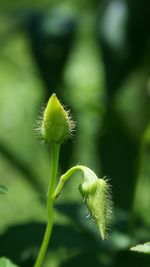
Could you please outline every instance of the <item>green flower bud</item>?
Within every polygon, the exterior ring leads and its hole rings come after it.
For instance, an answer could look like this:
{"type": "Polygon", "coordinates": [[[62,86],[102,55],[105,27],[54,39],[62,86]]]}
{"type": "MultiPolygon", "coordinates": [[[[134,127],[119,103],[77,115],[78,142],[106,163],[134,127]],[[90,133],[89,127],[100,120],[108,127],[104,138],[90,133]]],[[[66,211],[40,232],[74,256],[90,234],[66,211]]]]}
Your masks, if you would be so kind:
{"type": "Polygon", "coordinates": [[[45,109],[43,116],[41,131],[43,139],[49,143],[56,142],[54,143],[62,144],[64,141],[65,140],[70,137],[73,126],[72,120],[70,119],[69,112],[64,109],[64,108],[59,101],[56,95],[57,94],[52,94],[45,109]]]}
{"type": "Polygon", "coordinates": [[[69,169],[66,173],[61,176],[59,182],[55,191],[53,195],[53,199],[56,199],[60,194],[66,181],[77,171],[82,171],[84,175],[84,179],[83,183],[79,186],[79,189],[87,206],[90,213],[93,219],[97,225],[101,235],[102,239],[105,239],[110,221],[112,212],[112,203],[110,195],[110,187],[106,179],[99,179],[95,173],[89,168],[80,164],[69,169]]]}
{"type": "Polygon", "coordinates": [[[112,207],[110,197],[108,191],[109,193],[109,185],[108,185],[106,180],[102,179],[98,179],[98,177],[95,179],[91,180],[85,179],[85,180],[81,186],[80,184],[80,191],[82,195],[90,213],[93,219],[97,225],[101,235],[102,239],[104,240],[107,234],[108,226],[110,221],[111,207],[112,207]]]}

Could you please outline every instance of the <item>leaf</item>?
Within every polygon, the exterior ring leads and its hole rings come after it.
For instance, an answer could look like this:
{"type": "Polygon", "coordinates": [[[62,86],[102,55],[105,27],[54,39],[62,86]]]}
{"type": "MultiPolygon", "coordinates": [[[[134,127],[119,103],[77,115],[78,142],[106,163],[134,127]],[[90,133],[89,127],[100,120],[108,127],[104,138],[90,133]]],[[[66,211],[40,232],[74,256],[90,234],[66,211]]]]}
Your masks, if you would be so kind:
{"type": "Polygon", "coordinates": [[[0,267],[17,267],[17,265],[15,265],[8,259],[4,258],[0,258],[0,267]]]}
{"type": "Polygon", "coordinates": [[[0,192],[1,194],[5,194],[7,192],[7,188],[1,185],[0,186],[0,192]]]}
{"type": "Polygon", "coordinates": [[[150,254],[150,242],[147,242],[143,244],[138,244],[137,246],[133,247],[130,248],[131,251],[133,251],[141,253],[150,254]]]}

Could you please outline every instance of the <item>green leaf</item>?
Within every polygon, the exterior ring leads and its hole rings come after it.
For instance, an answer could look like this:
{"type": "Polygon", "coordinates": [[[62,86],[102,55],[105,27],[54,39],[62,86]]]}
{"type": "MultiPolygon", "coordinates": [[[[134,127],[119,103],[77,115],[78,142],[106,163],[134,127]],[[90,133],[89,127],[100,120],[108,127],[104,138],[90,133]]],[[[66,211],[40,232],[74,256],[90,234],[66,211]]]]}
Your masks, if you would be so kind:
{"type": "Polygon", "coordinates": [[[8,259],[4,258],[0,258],[0,267],[17,267],[17,265],[15,265],[8,259]]]}
{"type": "Polygon", "coordinates": [[[5,194],[7,192],[7,188],[1,185],[0,186],[0,192],[1,194],[5,194]]]}
{"type": "Polygon", "coordinates": [[[142,244],[138,244],[137,246],[133,247],[130,248],[131,251],[133,251],[141,253],[150,254],[150,242],[149,242],[142,244]]]}

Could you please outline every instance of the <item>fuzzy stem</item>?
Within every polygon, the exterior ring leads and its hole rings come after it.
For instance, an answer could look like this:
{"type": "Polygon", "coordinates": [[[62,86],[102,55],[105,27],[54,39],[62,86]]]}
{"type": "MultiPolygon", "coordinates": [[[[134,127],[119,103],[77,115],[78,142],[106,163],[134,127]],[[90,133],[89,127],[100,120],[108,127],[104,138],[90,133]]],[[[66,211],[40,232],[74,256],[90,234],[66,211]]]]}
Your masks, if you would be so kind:
{"type": "Polygon", "coordinates": [[[51,144],[51,170],[50,179],[47,197],[47,207],[48,217],[48,221],[46,229],[43,240],[39,254],[35,263],[34,267],[41,267],[43,261],[46,253],[49,242],[51,236],[53,225],[53,205],[54,201],[52,197],[54,190],[57,174],[58,169],[58,165],[59,155],[60,145],[59,145],[55,143],[51,144]]]}

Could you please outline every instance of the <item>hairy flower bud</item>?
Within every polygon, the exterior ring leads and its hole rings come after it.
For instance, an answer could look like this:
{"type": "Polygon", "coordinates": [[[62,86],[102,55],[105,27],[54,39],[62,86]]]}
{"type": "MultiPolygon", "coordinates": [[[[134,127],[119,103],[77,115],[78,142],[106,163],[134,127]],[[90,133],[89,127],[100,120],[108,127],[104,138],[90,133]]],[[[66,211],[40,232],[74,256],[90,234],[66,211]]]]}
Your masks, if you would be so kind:
{"type": "Polygon", "coordinates": [[[108,193],[108,187],[109,187],[106,180],[102,179],[98,179],[98,176],[94,179],[90,179],[90,180],[85,177],[85,181],[80,186],[80,191],[91,215],[98,227],[101,235],[102,239],[105,239],[107,233],[109,221],[110,220],[111,208],[111,202],[110,197],[108,193]]]}
{"type": "Polygon", "coordinates": [[[99,179],[95,173],[89,168],[80,164],[69,169],[66,173],[61,176],[59,182],[55,191],[52,198],[56,199],[59,195],[61,192],[66,181],[77,171],[82,171],[84,175],[84,179],[83,183],[79,186],[79,189],[83,197],[83,199],[90,213],[90,214],[97,225],[102,239],[105,239],[110,221],[112,210],[112,203],[110,195],[110,187],[106,179],[99,179]]]}
{"type": "Polygon", "coordinates": [[[49,100],[43,115],[43,118],[41,130],[43,139],[49,143],[56,142],[54,143],[62,144],[64,141],[65,140],[70,137],[73,124],[70,118],[69,113],[70,112],[66,111],[59,101],[56,95],[57,94],[52,94],[49,100]]]}

